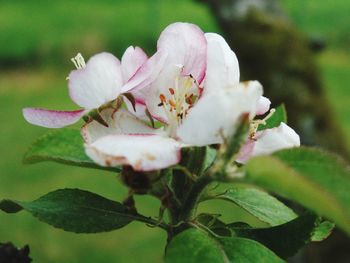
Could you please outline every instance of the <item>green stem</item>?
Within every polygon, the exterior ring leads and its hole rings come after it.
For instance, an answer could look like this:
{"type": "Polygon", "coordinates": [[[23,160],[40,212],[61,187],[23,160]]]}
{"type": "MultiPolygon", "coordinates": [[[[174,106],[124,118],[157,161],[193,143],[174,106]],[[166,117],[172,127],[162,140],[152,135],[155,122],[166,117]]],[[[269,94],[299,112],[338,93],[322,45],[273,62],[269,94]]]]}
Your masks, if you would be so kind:
{"type": "Polygon", "coordinates": [[[198,179],[193,185],[190,191],[187,196],[186,200],[183,206],[180,219],[186,222],[192,218],[195,211],[198,205],[200,198],[201,195],[203,191],[213,180],[211,176],[209,175],[205,175],[203,176],[198,178],[198,179]]]}
{"type": "Polygon", "coordinates": [[[159,227],[167,231],[169,230],[169,226],[166,224],[160,221],[158,221],[150,217],[147,217],[139,214],[135,214],[134,217],[135,220],[146,223],[147,224],[155,227],[159,227]]]}

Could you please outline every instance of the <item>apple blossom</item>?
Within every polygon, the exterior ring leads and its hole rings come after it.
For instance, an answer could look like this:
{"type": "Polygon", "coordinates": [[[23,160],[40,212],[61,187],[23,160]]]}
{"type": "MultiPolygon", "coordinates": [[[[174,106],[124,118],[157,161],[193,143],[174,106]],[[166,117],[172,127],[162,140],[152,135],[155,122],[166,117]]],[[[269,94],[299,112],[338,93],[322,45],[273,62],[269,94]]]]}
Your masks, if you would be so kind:
{"type": "Polygon", "coordinates": [[[76,69],[71,72],[68,77],[69,97],[82,109],[71,111],[61,111],[36,108],[24,108],[23,113],[24,117],[29,123],[50,128],[60,128],[75,123],[83,116],[91,111],[107,104],[116,99],[122,94],[134,88],[140,88],[149,84],[156,75],[166,54],[158,51],[154,56],[148,59],[146,55],[141,48],[130,46],[123,55],[121,61],[113,55],[105,52],[94,55],[86,64],[81,54],[72,59],[76,69]]]}
{"type": "Polygon", "coordinates": [[[148,171],[164,168],[180,162],[180,148],[191,146],[201,146],[221,143],[234,132],[242,114],[248,113],[251,120],[258,114],[269,108],[269,100],[262,96],[262,87],[258,81],[252,81],[239,83],[239,72],[238,61],[234,53],[223,38],[217,34],[211,33],[204,34],[196,25],[185,23],[174,23],[166,28],[161,34],[157,44],[158,52],[168,53],[163,67],[159,74],[148,87],[138,91],[135,97],[143,101],[152,116],[165,126],[161,129],[151,131],[146,123],[126,111],[104,114],[109,127],[104,127],[95,122],[88,123],[82,130],[87,155],[102,166],[130,165],[136,170],[148,171]]]}

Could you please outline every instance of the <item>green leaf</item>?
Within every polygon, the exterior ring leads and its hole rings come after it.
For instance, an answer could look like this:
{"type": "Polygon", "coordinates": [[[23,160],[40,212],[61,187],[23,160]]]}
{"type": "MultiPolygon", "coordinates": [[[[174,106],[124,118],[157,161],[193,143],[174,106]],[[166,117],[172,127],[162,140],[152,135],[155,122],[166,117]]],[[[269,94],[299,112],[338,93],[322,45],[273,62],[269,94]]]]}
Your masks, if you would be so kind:
{"type": "Polygon", "coordinates": [[[25,154],[23,162],[26,164],[31,164],[46,161],[50,161],[77,166],[87,167],[113,171],[118,172],[121,170],[115,166],[115,168],[103,167],[96,164],[86,155],[83,144],[83,140],[80,134],[79,130],[65,128],[47,134],[39,138],[30,148],[25,154]]]}
{"type": "Polygon", "coordinates": [[[277,152],[272,156],[262,156],[251,159],[245,167],[246,171],[245,181],[251,183],[258,185],[298,203],[333,221],[350,234],[350,196],[349,192],[350,186],[350,172],[347,164],[334,155],[319,150],[302,147],[277,152]]]}
{"type": "Polygon", "coordinates": [[[282,258],[286,259],[297,253],[303,246],[317,238],[321,240],[327,237],[331,232],[332,228],[326,227],[322,224],[330,222],[326,221],[321,223],[319,217],[313,214],[305,214],[287,223],[275,227],[254,229],[255,228],[242,228],[233,226],[229,226],[234,233],[238,236],[252,239],[264,245],[273,251],[282,258]]]}
{"type": "Polygon", "coordinates": [[[273,251],[279,256],[285,259],[293,255],[306,244],[312,241],[322,241],[330,235],[334,226],[335,225],[327,221],[323,221],[317,216],[310,213],[306,213],[291,221],[281,225],[267,228],[253,228],[244,223],[236,222],[227,225],[218,218],[218,215],[202,214],[196,218],[197,222],[207,227],[216,234],[222,236],[237,236],[252,239],[264,245],[273,251]]]}
{"type": "Polygon", "coordinates": [[[271,251],[262,245],[255,241],[243,238],[235,237],[216,237],[216,238],[201,230],[192,228],[194,229],[188,229],[174,237],[167,247],[165,258],[165,262],[170,263],[183,263],[190,262],[197,263],[208,262],[215,263],[238,262],[236,263],[245,262],[267,262],[265,263],[284,262],[271,251]]]}
{"type": "Polygon", "coordinates": [[[61,189],[49,193],[32,202],[22,202],[7,200],[0,201],[0,209],[8,213],[18,212],[23,209],[29,212],[40,220],[53,226],[70,232],[83,233],[95,233],[115,230],[125,226],[134,220],[138,220],[138,216],[130,212],[127,207],[118,202],[113,201],[93,193],[87,191],[76,189],[61,189]]]}
{"type": "Polygon", "coordinates": [[[267,223],[272,226],[283,224],[296,218],[298,216],[291,209],[274,197],[263,191],[255,188],[237,185],[233,186],[223,194],[217,195],[214,197],[221,199],[233,202],[234,203],[248,212],[260,220],[267,223]]]}
{"type": "Polygon", "coordinates": [[[311,241],[318,242],[325,240],[327,238],[328,238],[335,226],[335,224],[331,222],[327,221],[322,221],[324,222],[320,222],[316,229],[314,231],[311,237],[311,241]]]}
{"type": "Polygon", "coordinates": [[[206,147],[206,157],[204,161],[203,168],[203,172],[207,171],[213,164],[217,156],[217,150],[211,147],[207,146],[206,147]]]}
{"type": "Polygon", "coordinates": [[[286,110],[284,104],[282,104],[276,108],[275,111],[271,117],[266,121],[266,125],[260,125],[258,128],[258,130],[270,129],[271,128],[278,127],[281,123],[282,122],[287,123],[287,115],[286,110]]]}

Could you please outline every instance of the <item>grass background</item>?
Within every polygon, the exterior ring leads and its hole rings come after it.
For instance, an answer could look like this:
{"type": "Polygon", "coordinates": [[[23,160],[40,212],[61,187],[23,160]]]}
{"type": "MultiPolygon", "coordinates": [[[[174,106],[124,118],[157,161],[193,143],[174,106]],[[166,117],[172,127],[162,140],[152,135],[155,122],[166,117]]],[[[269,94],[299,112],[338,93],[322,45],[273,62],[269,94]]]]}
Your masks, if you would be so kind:
{"type": "MultiPolygon", "coordinates": [[[[55,189],[68,187],[86,189],[116,200],[122,200],[127,190],[118,183],[116,175],[106,172],[64,166],[52,163],[46,163],[23,167],[21,160],[26,149],[36,138],[48,130],[30,125],[23,120],[21,109],[27,106],[38,106],[56,109],[75,109],[75,105],[68,99],[65,78],[73,66],[68,59],[81,51],[86,57],[103,50],[112,52],[119,56],[129,44],[139,45],[145,48],[150,55],[154,50],[157,37],[163,28],[171,22],[186,21],[198,24],[203,30],[220,32],[209,11],[206,7],[190,0],[135,0],[131,1],[123,0],[116,1],[108,0],[93,1],[63,0],[59,1],[27,0],[0,1],[0,117],[1,121],[0,138],[0,198],[10,198],[20,200],[31,200],[55,189]]],[[[27,213],[12,215],[0,213],[0,242],[11,241],[19,246],[30,244],[33,262],[161,262],[166,236],[161,230],[149,228],[139,223],[132,223],[125,228],[114,232],[88,235],[67,233],[39,222],[27,213]]],[[[349,105],[350,61],[350,20],[348,12],[350,4],[349,0],[282,0],[284,5],[293,22],[307,35],[326,39],[327,49],[317,57],[328,96],[334,107],[337,117],[348,137],[347,143],[350,147],[350,109],[349,105]]],[[[201,208],[202,212],[212,208],[219,213],[225,212],[227,220],[247,220],[253,224],[257,223],[246,214],[237,208],[222,202],[212,202],[201,208]]],[[[153,216],[157,215],[158,201],[149,197],[137,197],[141,212],[153,216]]]]}

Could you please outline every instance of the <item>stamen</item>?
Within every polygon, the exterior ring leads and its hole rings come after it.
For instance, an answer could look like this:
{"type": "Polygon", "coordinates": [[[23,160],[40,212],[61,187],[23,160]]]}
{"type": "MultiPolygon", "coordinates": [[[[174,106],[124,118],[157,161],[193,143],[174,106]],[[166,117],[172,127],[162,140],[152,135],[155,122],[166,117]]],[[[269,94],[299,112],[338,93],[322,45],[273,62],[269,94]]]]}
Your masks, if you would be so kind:
{"type": "Polygon", "coordinates": [[[82,55],[80,54],[82,53],[78,53],[74,58],[71,58],[71,60],[76,68],[78,69],[82,69],[86,67],[86,64],[84,59],[82,55]]]}
{"type": "Polygon", "coordinates": [[[176,108],[176,104],[175,101],[171,100],[168,100],[169,104],[174,108],[176,108]]]}
{"type": "Polygon", "coordinates": [[[160,100],[162,103],[166,102],[166,98],[164,94],[160,94],[159,96],[160,100]]]}
{"type": "Polygon", "coordinates": [[[198,97],[200,93],[200,88],[195,81],[192,76],[181,76],[180,72],[175,76],[173,86],[168,88],[168,92],[159,94],[160,104],[159,102],[158,106],[163,108],[168,120],[168,131],[171,136],[176,136],[176,128],[181,124],[183,120],[186,116],[198,97]]]}
{"type": "Polygon", "coordinates": [[[272,117],[276,110],[273,108],[272,108],[267,116],[260,120],[259,119],[255,120],[254,119],[251,123],[249,134],[250,134],[250,139],[253,139],[257,130],[260,125],[266,125],[266,121],[270,118],[272,117]]]}

